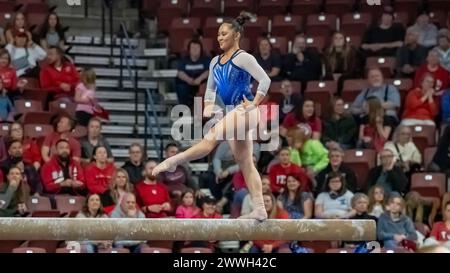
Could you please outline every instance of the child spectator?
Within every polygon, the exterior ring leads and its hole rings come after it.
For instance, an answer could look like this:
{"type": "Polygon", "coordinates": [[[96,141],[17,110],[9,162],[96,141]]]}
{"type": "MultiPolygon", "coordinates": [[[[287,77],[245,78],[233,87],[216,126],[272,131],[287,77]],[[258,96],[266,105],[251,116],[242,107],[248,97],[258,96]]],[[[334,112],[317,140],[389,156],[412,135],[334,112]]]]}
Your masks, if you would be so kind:
{"type": "MultiPolygon", "coordinates": [[[[279,207],[274,196],[270,193],[264,193],[263,196],[264,203],[269,219],[287,219],[290,217],[286,211],[279,207]]],[[[280,247],[285,243],[284,241],[264,240],[255,240],[253,246],[250,251],[252,253],[277,253],[280,247]]]]}
{"type": "Polygon", "coordinates": [[[300,187],[300,177],[296,174],[288,174],[287,177],[286,189],[278,197],[279,207],[287,211],[290,219],[308,219],[312,218],[313,214],[313,207],[314,201],[311,193],[302,191],[300,187]]]}
{"type": "Polygon", "coordinates": [[[41,28],[41,31],[39,36],[40,40],[40,45],[46,50],[52,46],[61,48],[64,52],[66,50],[65,37],[65,33],[62,26],[59,18],[56,13],[53,12],[48,15],[47,19],[41,28]]]}
{"type": "Polygon", "coordinates": [[[369,199],[368,210],[369,215],[375,216],[375,217],[379,218],[382,213],[384,213],[385,209],[385,204],[387,200],[384,188],[378,185],[374,185],[376,186],[371,187],[369,191],[368,192],[369,199]]]}
{"type": "Polygon", "coordinates": [[[87,126],[89,121],[93,116],[94,112],[94,108],[96,104],[95,94],[96,86],[96,75],[94,69],[89,68],[82,71],[81,76],[81,81],[75,88],[75,96],[74,100],[77,104],[76,111],[76,116],[77,120],[80,125],[87,126]]]}
{"type": "Polygon", "coordinates": [[[103,205],[108,198],[109,200],[109,195],[108,190],[110,187],[112,176],[115,172],[115,168],[114,164],[107,161],[107,149],[103,146],[95,146],[93,154],[92,163],[85,167],[85,176],[86,184],[88,191],[92,194],[94,193],[99,195],[102,201],[103,205]]]}
{"type": "MultiPolygon", "coordinates": [[[[216,210],[215,206],[216,202],[214,198],[207,196],[206,196],[202,198],[201,203],[202,210],[201,211],[197,216],[197,218],[206,219],[220,219],[223,217],[216,210]]],[[[248,199],[251,200],[251,198],[248,199]]]]}
{"type": "Polygon", "coordinates": [[[366,101],[367,115],[362,118],[360,127],[359,132],[359,136],[358,147],[368,149],[375,149],[378,153],[382,150],[392,131],[394,124],[390,123],[390,119],[385,116],[385,112],[379,99],[375,97],[369,97],[366,101]]]}
{"type": "Polygon", "coordinates": [[[301,102],[297,112],[292,112],[287,114],[281,125],[280,130],[280,135],[286,136],[288,129],[295,129],[301,123],[307,123],[311,127],[312,131],[312,138],[315,139],[320,140],[322,131],[322,124],[320,119],[316,116],[314,102],[308,99],[301,102]]]}
{"type": "Polygon", "coordinates": [[[200,210],[195,204],[194,191],[191,189],[186,189],[182,195],[181,196],[182,203],[177,208],[175,213],[175,217],[178,218],[198,218],[199,213],[200,215],[200,210]]]}
{"type": "Polygon", "coordinates": [[[401,248],[403,244],[408,243],[405,241],[414,242],[418,239],[414,225],[410,218],[403,213],[403,211],[405,208],[405,203],[403,199],[399,194],[393,193],[389,199],[388,204],[388,211],[384,212],[378,219],[377,228],[378,239],[384,242],[384,248],[389,249],[401,248]]]}
{"type": "Polygon", "coordinates": [[[315,217],[323,219],[344,219],[353,217],[357,212],[351,208],[351,198],[353,197],[353,193],[347,190],[346,187],[345,178],[339,173],[333,172],[328,175],[326,182],[325,191],[319,194],[315,202],[315,217]]]}
{"type": "Polygon", "coordinates": [[[145,214],[147,218],[160,218],[167,217],[167,213],[171,211],[170,199],[169,194],[165,186],[161,183],[157,181],[157,177],[153,176],[152,173],[157,164],[155,161],[149,161],[145,164],[144,175],[144,180],[136,185],[136,192],[138,203],[142,210],[145,214]]]}
{"type": "Polygon", "coordinates": [[[133,193],[134,189],[133,185],[129,181],[128,173],[123,169],[116,169],[112,176],[112,177],[108,193],[105,197],[104,209],[107,214],[110,214],[113,209],[122,202],[123,197],[128,193],[133,193]]]}
{"type": "Polygon", "coordinates": [[[15,100],[13,99],[21,96],[16,92],[17,90],[22,91],[27,83],[27,81],[23,79],[18,80],[16,71],[11,65],[11,57],[8,51],[4,49],[0,49],[0,81],[3,86],[1,89],[4,89],[8,91],[8,95],[10,99],[15,100]]]}
{"type": "Polygon", "coordinates": [[[424,246],[438,245],[442,245],[450,249],[450,202],[447,202],[443,208],[443,221],[437,222],[433,224],[433,227],[431,231],[430,237],[425,240],[424,242],[424,246]]]}
{"type": "Polygon", "coordinates": [[[351,200],[351,205],[353,210],[355,210],[356,214],[352,217],[349,219],[373,220],[377,221],[377,217],[370,215],[368,212],[369,199],[368,196],[363,193],[356,193],[351,200]]]}

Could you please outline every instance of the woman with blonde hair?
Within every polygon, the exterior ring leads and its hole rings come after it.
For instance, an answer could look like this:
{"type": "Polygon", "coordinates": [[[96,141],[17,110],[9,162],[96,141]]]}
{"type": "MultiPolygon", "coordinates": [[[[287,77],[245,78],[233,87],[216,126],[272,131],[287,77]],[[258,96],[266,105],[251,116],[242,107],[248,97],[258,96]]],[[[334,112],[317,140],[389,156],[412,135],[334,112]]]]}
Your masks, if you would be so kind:
{"type": "Polygon", "coordinates": [[[112,176],[112,177],[108,192],[110,194],[105,195],[104,207],[105,212],[109,213],[113,210],[116,205],[120,204],[124,196],[128,193],[133,193],[134,191],[133,185],[130,182],[128,174],[124,169],[120,168],[116,169],[112,176]]]}

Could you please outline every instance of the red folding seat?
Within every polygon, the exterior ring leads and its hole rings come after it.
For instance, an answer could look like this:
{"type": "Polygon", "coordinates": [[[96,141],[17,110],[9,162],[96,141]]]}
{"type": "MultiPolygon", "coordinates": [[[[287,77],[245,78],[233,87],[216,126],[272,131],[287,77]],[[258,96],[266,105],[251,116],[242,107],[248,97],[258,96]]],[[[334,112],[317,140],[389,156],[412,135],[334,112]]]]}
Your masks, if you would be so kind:
{"type": "Polygon", "coordinates": [[[435,154],[436,154],[437,148],[438,147],[427,147],[424,152],[423,159],[423,165],[426,169],[432,161],[435,154]]]}
{"type": "Polygon", "coordinates": [[[49,103],[49,111],[53,113],[59,113],[63,112],[71,116],[71,117],[75,117],[76,110],[77,104],[75,103],[66,102],[62,101],[53,101],[49,103]]]}
{"type": "Polygon", "coordinates": [[[317,13],[321,11],[322,0],[293,0],[291,4],[291,10],[292,14],[301,15],[305,16],[311,14],[317,13]]]}
{"type": "Polygon", "coordinates": [[[435,10],[450,11],[450,2],[446,0],[428,0],[428,8],[431,10],[435,10]]]}
{"type": "Polygon", "coordinates": [[[307,34],[321,35],[326,36],[326,37],[330,35],[332,31],[336,30],[337,16],[333,14],[312,14],[307,16],[305,30],[307,34]]]}
{"type": "Polygon", "coordinates": [[[258,5],[258,9],[257,14],[261,16],[265,16],[270,17],[274,16],[276,14],[285,14],[287,10],[287,7],[289,3],[289,0],[260,0],[258,5]]]}
{"type": "Polygon", "coordinates": [[[347,12],[351,12],[354,5],[354,1],[350,0],[326,0],[324,7],[324,12],[329,13],[335,14],[339,16],[347,12]]]}
{"type": "Polygon", "coordinates": [[[252,50],[256,49],[257,43],[257,39],[263,35],[268,33],[268,18],[263,16],[259,16],[254,20],[249,20],[245,25],[244,37],[248,38],[250,43],[250,47],[252,50]]]}
{"type": "Polygon", "coordinates": [[[396,58],[394,57],[368,57],[366,60],[366,69],[368,69],[374,67],[378,67],[382,72],[385,78],[389,78],[393,75],[393,71],[395,67],[396,62],[396,58]]]}
{"type": "Polygon", "coordinates": [[[430,18],[430,21],[436,24],[439,28],[443,28],[446,27],[448,12],[444,11],[441,9],[432,9],[429,14],[430,18]]]}
{"type": "Polygon", "coordinates": [[[12,253],[31,253],[29,254],[36,253],[46,253],[46,250],[43,248],[24,247],[17,247],[19,248],[14,248],[12,251],[12,253]]]}
{"type": "Polygon", "coordinates": [[[17,112],[23,114],[29,112],[38,112],[43,111],[42,104],[42,102],[40,101],[34,100],[30,100],[18,99],[20,100],[15,100],[14,104],[17,112]]]}
{"type": "Polygon", "coordinates": [[[53,126],[48,124],[25,124],[24,127],[24,134],[26,137],[33,138],[39,138],[44,137],[52,133],[53,131],[53,126]]]}
{"type": "Polygon", "coordinates": [[[375,166],[376,158],[376,154],[375,150],[367,149],[356,149],[352,150],[345,150],[344,163],[352,169],[355,173],[357,180],[357,186],[358,190],[365,190],[367,187],[367,176],[370,170],[375,166]]]}
{"type": "Polygon", "coordinates": [[[306,37],[306,41],[307,47],[312,47],[316,49],[318,50],[316,51],[322,52],[325,48],[327,44],[327,41],[328,37],[326,36],[321,36],[309,35],[306,37]]]}
{"type": "Polygon", "coordinates": [[[275,15],[272,20],[271,35],[276,36],[285,36],[288,40],[293,41],[295,37],[296,34],[302,30],[302,17],[298,15],[275,15]]]}
{"type": "Polygon", "coordinates": [[[220,15],[221,9],[221,0],[194,0],[190,11],[190,17],[196,17],[201,18],[202,22],[202,24],[204,24],[207,17],[212,16],[216,16],[220,15]]]}
{"type": "Polygon", "coordinates": [[[197,34],[197,30],[201,27],[201,23],[199,18],[173,18],[169,35],[169,45],[171,53],[180,53],[184,50],[182,41],[193,37],[197,34]]]}
{"type": "Polygon", "coordinates": [[[337,91],[337,81],[309,81],[305,90],[304,95],[306,99],[310,99],[315,102],[319,104],[321,109],[325,110],[329,104],[331,98],[337,91]]]}
{"type": "Polygon", "coordinates": [[[415,126],[411,126],[412,136],[413,141],[416,146],[423,156],[425,150],[427,147],[431,147],[436,145],[436,133],[437,131],[435,126],[425,125],[419,125],[415,126]]]}
{"type": "Polygon", "coordinates": [[[411,178],[411,191],[416,191],[420,193],[424,197],[432,197],[441,198],[446,191],[446,185],[447,179],[445,173],[414,173],[411,178]]]}
{"type": "Polygon", "coordinates": [[[6,123],[2,123],[1,125],[0,123],[0,137],[5,137],[9,135],[10,133],[10,124],[6,123]]]}
{"type": "Polygon", "coordinates": [[[349,102],[353,102],[362,90],[366,89],[369,85],[366,79],[352,79],[348,80],[345,80],[344,83],[342,93],[342,97],[345,101],[349,102]]]}
{"type": "Polygon", "coordinates": [[[159,8],[157,12],[157,16],[158,30],[163,32],[167,32],[170,28],[171,22],[174,18],[179,18],[187,14],[188,8],[188,0],[161,0],[159,8]]]}
{"type": "Polygon", "coordinates": [[[395,0],[393,6],[396,11],[400,11],[408,13],[411,17],[416,18],[418,12],[421,5],[420,1],[414,0],[395,0]]]}
{"type": "Polygon", "coordinates": [[[234,18],[238,16],[242,11],[255,12],[255,1],[253,0],[228,0],[224,1],[224,14],[225,16],[234,18]]]}
{"type": "Polygon", "coordinates": [[[340,29],[345,35],[357,35],[361,36],[370,25],[372,22],[372,15],[369,13],[362,13],[356,12],[358,13],[347,13],[343,14],[341,18],[340,29]]]}

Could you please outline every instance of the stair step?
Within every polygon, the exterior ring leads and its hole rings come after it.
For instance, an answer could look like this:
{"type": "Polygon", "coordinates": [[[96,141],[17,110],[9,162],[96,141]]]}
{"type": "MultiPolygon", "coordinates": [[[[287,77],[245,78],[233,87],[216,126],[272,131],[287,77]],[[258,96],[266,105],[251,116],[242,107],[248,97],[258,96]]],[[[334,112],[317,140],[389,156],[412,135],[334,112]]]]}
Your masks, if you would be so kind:
{"type": "MultiPolygon", "coordinates": [[[[96,91],[95,96],[96,98],[100,100],[105,99],[112,100],[130,100],[134,101],[135,99],[135,94],[133,90],[127,90],[113,91],[109,90],[111,91],[96,91]]],[[[139,90],[138,91],[138,99],[143,101],[144,99],[144,93],[139,90]]]]}
{"type": "MultiPolygon", "coordinates": [[[[96,65],[109,66],[110,62],[110,58],[108,57],[103,57],[83,56],[75,56],[74,59],[75,64],[80,65],[96,65]]],[[[136,66],[141,68],[145,68],[145,70],[148,66],[148,60],[144,59],[138,59],[140,58],[136,59],[136,66]]],[[[114,65],[116,66],[120,66],[120,58],[114,58],[114,65]]],[[[126,60],[124,57],[122,60],[122,66],[126,68],[126,60]]],[[[131,59],[128,59],[129,65],[130,63],[131,68],[134,68],[134,64],[133,64],[131,59]]]]}
{"type": "MultiPolygon", "coordinates": [[[[101,37],[83,36],[71,36],[67,38],[67,42],[71,44],[91,45],[91,46],[95,45],[96,46],[103,46],[101,37]]],[[[130,45],[134,47],[139,47],[141,43],[145,43],[145,40],[130,38],[129,41],[130,45]]],[[[108,47],[111,43],[111,38],[109,37],[105,37],[105,43],[108,47]]],[[[117,38],[113,39],[115,43],[115,46],[119,46],[120,44],[121,39],[120,38],[117,38]]],[[[124,37],[122,40],[124,45],[127,45],[127,41],[124,37]]]]}
{"type": "MultiPolygon", "coordinates": [[[[110,56],[111,52],[109,47],[100,47],[86,46],[82,46],[74,45],[70,51],[71,54],[89,55],[104,56],[110,56]]],[[[120,56],[121,52],[120,48],[115,47],[114,49],[113,47],[113,55],[116,56],[120,56]]],[[[133,50],[133,51],[136,57],[140,56],[144,56],[141,50],[135,50],[137,49],[133,50]]],[[[125,46],[124,54],[128,55],[129,56],[130,54],[130,50],[126,47],[125,46]]]]}
{"type": "MultiPolygon", "coordinates": [[[[128,102],[100,102],[100,105],[104,107],[106,109],[110,111],[125,111],[129,112],[130,111],[134,111],[134,103],[128,102]]],[[[154,106],[155,111],[160,112],[165,112],[168,108],[164,105],[157,105],[159,104],[155,105],[154,106]]],[[[146,109],[144,104],[138,104],[138,111],[142,112],[146,109]]]]}
{"type": "MultiPolygon", "coordinates": [[[[102,129],[102,133],[106,134],[125,135],[129,136],[133,134],[133,128],[135,127],[128,125],[103,125],[102,129]]],[[[167,127],[162,127],[161,130],[161,134],[164,136],[171,136],[171,128],[167,127]]],[[[144,126],[139,126],[138,133],[142,136],[145,132],[144,126]]],[[[155,134],[157,134],[157,130],[154,130],[155,134]]]]}
{"type": "MultiPolygon", "coordinates": [[[[104,88],[119,88],[119,80],[117,79],[97,79],[96,84],[97,87],[104,88]]],[[[140,80],[138,83],[138,88],[141,89],[157,89],[158,87],[158,82],[154,81],[144,81],[140,80]]],[[[133,88],[132,82],[128,80],[124,80],[124,86],[122,87],[129,88],[133,88]]]]}
{"type": "MultiPolygon", "coordinates": [[[[133,115],[119,114],[121,115],[113,114],[111,115],[110,116],[110,120],[115,123],[124,124],[134,124],[135,120],[135,116],[133,115]]],[[[158,117],[158,121],[161,126],[170,124],[170,118],[168,117],[158,117]]],[[[138,124],[140,125],[144,125],[145,121],[145,117],[141,115],[142,116],[138,116],[138,124]]],[[[150,117],[150,120],[151,124],[156,124],[156,120],[154,117],[150,117]]]]}

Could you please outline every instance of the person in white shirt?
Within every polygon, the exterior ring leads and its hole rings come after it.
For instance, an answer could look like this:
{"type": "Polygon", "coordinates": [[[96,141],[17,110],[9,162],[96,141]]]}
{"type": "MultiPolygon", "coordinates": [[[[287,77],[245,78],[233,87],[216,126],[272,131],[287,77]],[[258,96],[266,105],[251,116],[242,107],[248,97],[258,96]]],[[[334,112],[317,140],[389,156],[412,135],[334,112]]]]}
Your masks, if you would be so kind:
{"type": "Polygon", "coordinates": [[[438,29],[437,28],[434,24],[430,22],[430,18],[428,14],[425,12],[417,16],[416,23],[410,27],[419,32],[419,44],[425,47],[431,48],[437,44],[438,29]]]}
{"type": "Polygon", "coordinates": [[[439,53],[439,57],[441,65],[450,72],[450,40],[449,31],[445,29],[439,31],[439,34],[437,39],[438,43],[438,45],[433,49],[435,50],[439,53]]]}

